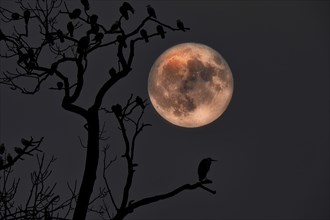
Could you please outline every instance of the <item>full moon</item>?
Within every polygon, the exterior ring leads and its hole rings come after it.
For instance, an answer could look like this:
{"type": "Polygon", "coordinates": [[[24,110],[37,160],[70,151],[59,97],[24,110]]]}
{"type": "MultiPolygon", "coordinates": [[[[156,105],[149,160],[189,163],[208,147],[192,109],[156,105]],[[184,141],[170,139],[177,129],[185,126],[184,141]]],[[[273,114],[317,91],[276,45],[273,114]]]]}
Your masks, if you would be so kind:
{"type": "Polygon", "coordinates": [[[159,56],[153,65],[149,74],[148,83],[148,91],[151,102],[158,113],[165,119],[171,123],[178,126],[190,128],[199,127],[206,125],[214,121],[221,116],[226,109],[231,99],[233,91],[233,78],[232,73],[227,63],[221,55],[213,49],[205,45],[196,43],[182,43],[174,46],[168,49],[159,56]]]}

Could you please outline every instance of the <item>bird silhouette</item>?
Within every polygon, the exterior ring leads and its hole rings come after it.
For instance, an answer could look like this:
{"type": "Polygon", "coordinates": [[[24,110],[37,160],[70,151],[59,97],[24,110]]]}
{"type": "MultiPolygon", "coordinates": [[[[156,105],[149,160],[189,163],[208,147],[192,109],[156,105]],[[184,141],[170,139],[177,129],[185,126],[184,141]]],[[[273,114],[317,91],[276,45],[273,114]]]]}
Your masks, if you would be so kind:
{"type": "Polygon", "coordinates": [[[135,11],[134,9],[128,2],[124,2],[122,6],[124,6],[125,7],[127,11],[130,11],[133,15],[135,11]]]}
{"type": "Polygon", "coordinates": [[[19,155],[20,155],[24,153],[24,150],[22,148],[16,147],[15,146],[14,151],[19,155]]]}
{"type": "Polygon", "coordinates": [[[119,28],[119,22],[117,21],[111,26],[110,31],[111,33],[115,31],[119,28]]]}
{"type": "Polygon", "coordinates": [[[199,164],[198,169],[198,173],[199,181],[204,181],[202,180],[206,179],[207,173],[209,172],[211,164],[213,161],[217,161],[213,159],[208,157],[208,158],[203,159],[199,164]]]}
{"type": "Polygon", "coordinates": [[[0,155],[2,155],[5,151],[5,145],[2,143],[0,146],[0,155]]]}
{"type": "Polygon", "coordinates": [[[93,24],[97,24],[98,19],[98,15],[94,14],[90,16],[90,23],[93,24]]]}
{"type": "Polygon", "coordinates": [[[70,35],[70,37],[73,37],[74,27],[73,23],[72,22],[68,22],[67,27],[67,29],[70,35]]]}
{"type": "Polygon", "coordinates": [[[78,41],[77,52],[80,54],[85,53],[88,48],[90,41],[90,40],[89,36],[85,36],[83,37],[78,41]]]}
{"type": "Polygon", "coordinates": [[[0,168],[3,167],[4,163],[3,159],[2,158],[1,156],[0,159],[0,168]]]}
{"type": "Polygon", "coordinates": [[[129,19],[128,13],[127,9],[123,6],[120,6],[119,10],[122,16],[127,20],[129,19]]]}
{"type": "Polygon", "coordinates": [[[63,87],[63,82],[57,82],[57,87],[60,91],[63,87]]]}
{"type": "Polygon", "coordinates": [[[0,41],[3,40],[7,39],[6,38],[6,37],[3,33],[1,29],[0,30],[0,41]]]}
{"type": "Polygon", "coordinates": [[[163,27],[161,25],[157,25],[156,29],[157,29],[158,34],[160,34],[161,38],[164,39],[165,37],[165,33],[163,27]]]}
{"type": "Polygon", "coordinates": [[[13,159],[10,153],[8,153],[7,156],[7,161],[8,163],[12,163],[13,161],[13,159]]]}
{"type": "Polygon", "coordinates": [[[145,29],[141,29],[140,33],[143,38],[144,38],[145,42],[149,42],[147,31],[145,29]]]}
{"type": "Polygon", "coordinates": [[[135,102],[136,100],[136,104],[138,105],[143,109],[145,109],[145,105],[141,97],[137,96],[135,102]]]}
{"type": "Polygon", "coordinates": [[[60,30],[57,30],[56,35],[57,33],[57,36],[60,40],[61,43],[65,42],[64,41],[64,35],[62,31],[63,30],[58,29],[60,30]]]}
{"type": "Polygon", "coordinates": [[[29,10],[25,10],[24,13],[24,19],[26,26],[28,24],[30,17],[31,14],[29,10]]]}
{"type": "Polygon", "coordinates": [[[112,67],[109,71],[110,76],[113,77],[116,75],[116,70],[112,67]]]}
{"type": "Polygon", "coordinates": [[[104,37],[104,34],[102,33],[97,33],[94,38],[93,40],[97,42],[101,42],[104,37]]]}
{"type": "Polygon", "coordinates": [[[22,137],[21,142],[25,148],[26,147],[32,146],[32,142],[27,140],[23,138],[22,137]]]}
{"type": "Polygon", "coordinates": [[[156,19],[157,19],[157,17],[154,9],[149,5],[147,5],[147,11],[150,17],[152,17],[156,19]]]}
{"type": "Polygon", "coordinates": [[[18,20],[19,18],[20,17],[18,13],[13,13],[12,12],[11,17],[13,20],[18,20]]]}
{"type": "Polygon", "coordinates": [[[122,106],[119,104],[115,104],[117,105],[112,106],[112,108],[111,108],[114,114],[118,117],[122,116],[122,106]]]}
{"type": "Polygon", "coordinates": [[[83,5],[85,10],[89,10],[90,8],[89,1],[87,0],[81,0],[82,5],[83,5]]]}
{"type": "Polygon", "coordinates": [[[69,14],[70,19],[77,19],[81,14],[81,10],[77,8],[78,9],[75,9],[70,13],[69,14]]]}
{"type": "Polygon", "coordinates": [[[181,30],[185,32],[185,28],[184,25],[182,21],[178,19],[177,22],[177,27],[181,30]]]}

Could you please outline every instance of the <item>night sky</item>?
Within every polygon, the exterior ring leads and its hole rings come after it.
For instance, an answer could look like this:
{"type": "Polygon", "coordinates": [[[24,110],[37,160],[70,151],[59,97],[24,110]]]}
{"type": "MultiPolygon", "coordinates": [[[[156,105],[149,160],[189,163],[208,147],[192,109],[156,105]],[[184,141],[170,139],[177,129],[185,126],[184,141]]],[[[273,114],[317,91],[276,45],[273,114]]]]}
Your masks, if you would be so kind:
{"type": "MultiPolygon", "coordinates": [[[[152,4],[160,21],[175,26],[176,19],[181,19],[191,30],[187,32],[168,32],[165,39],[154,38],[147,44],[140,42],[136,49],[132,73],[116,85],[105,98],[104,107],[108,108],[117,103],[124,104],[131,93],[148,98],[147,82],[149,71],[153,63],[161,53],[170,47],[180,43],[193,42],[205,44],[216,50],[226,59],[233,73],[234,89],[232,100],[224,114],[212,124],[199,128],[183,128],[173,125],[161,118],[150,104],[143,121],[154,125],[145,130],[139,138],[136,153],[137,169],[132,189],[132,200],[167,192],[187,183],[195,183],[197,179],[197,167],[200,160],[209,156],[220,161],[213,164],[208,176],[214,183],[208,186],[218,192],[215,196],[201,189],[186,191],[173,198],[136,209],[127,219],[133,220],[154,219],[220,220],[227,219],[329,219],[329,73],[329,25],[330,1],[131,1],[132,6],[136,9],[133,22],[126,26],[133,28],[147,14],[145,5],[152,4]]],[[[54,167],[53,180],[58,182],[58,192],[65,197],[68,192],[66,182],[81,181],[85,159],[85,150],[80,146],[78,135],[84,143],[86,139],[83,119],[61,108],[61,93],[47,89],[55,85],[57,81],[49,81],[37,95],[27,96],[0,85],[0,141],[10,146],[18,145],[22,137],[45,137],[42,147],[49,157],[53,154],[58,158],[54,167]]],[[[90,57],[87,80],[88,84],[78,103],[87,107],[91,102],[98,87],[103,81],[112,65],[116,65],[116,51],[110,50],[110,56],[104,50],[90,57]]],[[[106,119],[106,129],[110,139],[100,145],[108,143],[112,146],[111,158],[118,154],[119,158],[109,173],[115,195],[120,196],[126,168],[121,157],[123,144],[115,119],[102,113],[102,119],[106,119]]],[[[91,1],[92,10],[98,13],[100,22],[109,26],[119,17],[120,1],[91,1]]],[[[22,177],[21,187],[22,199],[29,183],[28,172],[35,167],[35,160],[26,160],[18,163],[15,175],[22,177]]],[[[1,70],[14,67],[1,60],[1,70]]],[[[1,1],[1,6],[13,7],[12,1],[1,1]]],[[[79,1],[69,4],[73,9],[79,1]]]]}

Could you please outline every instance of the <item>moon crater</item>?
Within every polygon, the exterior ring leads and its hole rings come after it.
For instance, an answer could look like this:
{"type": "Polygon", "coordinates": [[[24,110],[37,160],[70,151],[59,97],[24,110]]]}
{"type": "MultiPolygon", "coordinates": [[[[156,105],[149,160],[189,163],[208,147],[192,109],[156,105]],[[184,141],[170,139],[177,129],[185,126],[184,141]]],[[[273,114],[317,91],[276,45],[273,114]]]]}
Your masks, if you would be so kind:
{"type": "Polygon", "coordinates": [[[233,80],[231,70],[226,62],[219,53],[211,48],[201,44],[191,43],[187,43],[177,45],[165,51],[155,62],[149,74],[148,87],[149,96],[153,105],[159,114],[168,121],[176,125],[184,127],[199,127],[210,123],[219,117],[226,109],[230,101],[233,90],[233,80]]]}

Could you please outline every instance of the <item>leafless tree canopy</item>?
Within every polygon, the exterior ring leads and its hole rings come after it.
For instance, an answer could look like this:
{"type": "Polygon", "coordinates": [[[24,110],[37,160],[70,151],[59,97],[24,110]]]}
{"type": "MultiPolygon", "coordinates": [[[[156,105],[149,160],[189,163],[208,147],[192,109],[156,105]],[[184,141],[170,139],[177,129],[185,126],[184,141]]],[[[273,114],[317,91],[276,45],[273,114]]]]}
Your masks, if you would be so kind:
{"type": "Polygon", "coordinates": [[[185,184],[170,192],[136,200],[130,200],[130,190],[133,182],[134,172],[138,165],[135,161],[134,155],[137,138],[144,129],[151,125],[143,123],[142,119],[147,105],[147,101],[138,96],[132,96],[125,102],[114,105],[109,109],[102,105],[105,96],[112,86],[132,72],[134,58],[137,54],[135,48],[137,43],[151,43],[150,39],[156,38],[163,39],[172,31],[188,31],[181,20],[177,20],[173,26],[158,20],[156,11],[149,5],[145,11],[146,15],[135,28],[126,31],[124,23],[129,22],[137,11],[126,1],[120,6],[117,19],[111,24],[100,24],[97,14],[91,14],[93,5],[86,0],[81,0],[78,8],[69,8],[63,0],[43,0],[29,1],[17,0],[16,5],[16,10],[0,7],[2,23],[1,27],[8,25],[8,29],[0,29],[1,58],[17,64],[14,69],[1,70],[0,79],[0,84],[22,93],[32,95],[40,91],[47,80],[52,79],[58,81],[50,89],[62,96],[62,107],[66,110],[81,116],[86,122],[85,126],[88,136],[85,166],[83,178],[78,191],[76,186],[67,185],[71,195],[67,198],[62,198],[54,193],[56,184],[49,183],[48,179],[52,172],[51,165],[55,162],[55,158],[47,159],[40,149],[43,138],[37,141],[32,138],[22,140],[23,147],[15,149],[15,156],[11,156],[9,146],[1,145],[0,150],[0,169],[2,173],[0,189],[0,219],[65,219],[70,218],[78,220],[85,219],[88,212],[96,212],[104,219],[122,219],[139,207],[172,197],[185,190],[190,190],[201,188],[214,194],[215,192],[204,186],[213,182],[208,179],[191,184],[185,184]],[[110,68],[105,74],[108,78],[98,90],[93,102],[88,108],[80,106],[75,103],[81,96],[85,83],[86,75],[92,72],[88,62],[89,56],[106,47],[111,48],[117,52],[117,58],[118,66],[110,68]],[[107,152],[111,151],[110,145],[100,149],[100,141],[107,139],[103,136],[104,130],[100,125],[99,115],[101,111],[111,114],[117,119],[119,129],[124,142],[123,155],[110,159],[107,152]],[[32,188],[25,204],[16,204],[14,198],[21,179],[13,178],[12,174],[14,165],[29,156],[34,156],[37,161],[37,169],[31,173],[32,188]],[[115,161],[123,158],[127,162],[126,181],[120,201],[116,201],[111,191],[110,180],[116,178],[107,174],[107,170],[115,161]],[[92,197],[99,161],[103,172],[104,187],[100,189],[96,197],[92,197]],[[63,66],[72,65],[74,70],[69,70],[63,66]],[[153,25],[153,29],[147,29],[146,24],[153,25]],[[103,158],[98,157],[101,150],[103,158]],[[102,204],[95,206],[97,200],[102,204]],[[110,205],[106,201],[106,197],[110,200],[110,205]],[[134,132],[128,133],[128,128],[134,132]]]}

